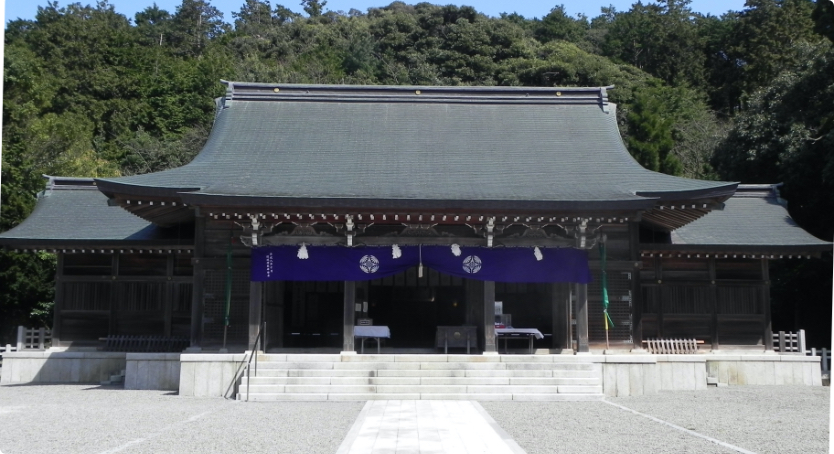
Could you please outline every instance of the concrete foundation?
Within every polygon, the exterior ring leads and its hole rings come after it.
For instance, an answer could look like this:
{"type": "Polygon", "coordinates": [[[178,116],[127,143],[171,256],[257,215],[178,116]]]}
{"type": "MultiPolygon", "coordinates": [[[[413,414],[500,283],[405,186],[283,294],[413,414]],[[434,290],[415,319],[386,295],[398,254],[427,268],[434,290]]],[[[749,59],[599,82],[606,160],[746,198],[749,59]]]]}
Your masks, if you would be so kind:
{"type": "Polygon", "coordinates": [[[822,386],[820,357],[796,355],[780,355],[774,354],[744,355],[695,354],[688,355],[606,355],[603,364],[603,391],[606,396],[615,397],[650,394],[660,391],[693,390],[702,390],[707,388],[707,378],[713,378],[718,384],[735,385],[797,385],[822,386]]]}
{"type": "Polygon", "coordinates": [[[22,383],[97,383],[109,379],[111,375],[119,373],[126,368],[126,353],[112,352],[92,352],[48,351],[27,351],[8,353],[4,353],[2,373],[0,380],[1,384],[22,383]]]}
{"type": "Polygon", "coordinates": [[[244,360],[244,354],[180,354],[181,366],[179,380],[179,394],[183,396],[204,397],[233,397],[236,393],[235,375],[244,360]]]}
{"type": "Polygon", "coordinates": [[[150,390],[163,390],[178,391],[180,384],[181,366],[180,353],[126,353],[125,389],[150,390]]]}
{"type": "MultiPolygon", "coordinates": [[[[493,358],[483,357],[467,357],[467,362],[510,364],[520,362],[515,368],[534,368],[536,362],[569,362],[598,364],[603,395],[613,397],[632,396],[679,390],[697,391],[706,389],[708,380],[713,383],[729,385],[795,385],[822,386],[820,357],[770,354],[709,354],[675,355],[622,354],[613,355],[497,355],[493,358]]],[[[98,383],[121,371],[125,370],[125,389],[178,390],[180,395],[198,397],[234,397],[237,391],[236,374],[242,373],[244,354],[129,353],[46,350],[5,353],[0,383],[98,383]]],[[[378,355],[377,361],[392,361],[385,369],[419,360],[425,369],[432,369],[435,361],[439,369],[448,369],[441,359],[447,355],[396,355],[399,360],[395,362],[394,355],[378,355]]],[[[357,355],[350,357],[333,356],[348,370],[351,362],[372,360],[371,355],[357,355]]],[[[314,357],[318,360],[330,355],[288,355],[283,361],[309,361],[314,357]]],[[[467,370],[479,364],[468,364],[467,370]]]]}

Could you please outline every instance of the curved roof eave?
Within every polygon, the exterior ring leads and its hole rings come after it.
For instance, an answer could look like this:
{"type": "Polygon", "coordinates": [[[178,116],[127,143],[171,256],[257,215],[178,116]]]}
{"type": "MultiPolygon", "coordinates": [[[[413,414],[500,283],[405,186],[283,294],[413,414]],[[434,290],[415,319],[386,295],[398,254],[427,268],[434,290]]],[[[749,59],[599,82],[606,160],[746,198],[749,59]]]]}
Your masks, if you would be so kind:
{"type": "Polygon", "coordinates": [[[696,200],[701,199],[725,199],[731,197],[737,190],[739,182],[725,182],[725,184],[718,186],[700,189],[673,191],[637,191],[636,195],[650,198],[654,198],[661,202],[670,201],[696,200]]]}
{"type": "Polygon", "coordinates": [[[191,187],[187,186],[179,187],[155,186],[133,184],[112,179],[100,178],[95,178],[94,181],[101,192],[111,198],[116,194],[141,196],[150,197],[159,197],[180,199],[180,193],[186,193],[200,190],[200,187],[191,187]]]}
{"type": "Polygon", "coordinates": [[[517,211],[521,210],[554,211],[637,211],[650,209],[656,202],[655,198],[639,197],[589,201],[527,200],[466,200],[444,199],[393,199],[316,197],[273,197],[242,195],[212,194],[197,192],[180,193],[183,202],[192,205],[267,207],[283,208],[298,207],[325,208],[386,209],[451,210],[455,209],[476,210],[500,210],[517,211]]]}
{"type": "Polygon", "coordinates": [[[172,198],[198,203],[227,203],[268,206],[305,203],[311,206],[379,203],[450,206],[539,204],[552,210],[577,205],[606,209],[611,205],[651,209],[655,201],[719,200],[733,194],[735,183],[689,180],[651,172],[639,166],[625,149],[616,122],[616,106],[608,101],[606,87],[563,88],[495,87],[405,87],[270,84],[224,82],[229,86],[207,144],[193,161],[181,167],[144,175],[97,180],[101,191],[108,195],[172,198]]]}

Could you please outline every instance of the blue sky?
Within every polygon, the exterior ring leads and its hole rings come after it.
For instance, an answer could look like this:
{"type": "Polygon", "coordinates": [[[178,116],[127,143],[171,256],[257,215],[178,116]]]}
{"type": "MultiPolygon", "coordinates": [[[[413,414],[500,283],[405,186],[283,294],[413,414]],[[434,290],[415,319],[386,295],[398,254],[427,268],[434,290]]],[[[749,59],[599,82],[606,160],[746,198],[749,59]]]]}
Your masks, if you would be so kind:
{"type": "MultiPolygon", "coordinates": [[[[504,12],[516,12],[528,18],[545,16],[555,5],[564,4],[566,11],[571,15],[582,13],[590,17],[598,16],[601,7],[612,5],[619,11],[629,10],[635,0],[526,0],[522,1],[472,0],[463,2],[443,0],[429,2],[441,4],[471,5],[481,12],[491,16],[497,16],[504,12]]],[[[33,19],[38,7],[46,4],[48,0],[5,0],[5,18],[7,22],[16,18],[33,19]]],[[[745,0],[693,0],[690,6],[693,10],[705,14],[720,15],[729,10],[742,10],[745,0]]],[[[325,9],[347,11],[353,8],[364,11],[371,7],[388,5],[394,0],[328,0],[325,9]]],[[[131,18],[138,12],[153,4],[155,0],[109,0],[117,11],[131,18]]],[[[225,22],[234,23],[231,13],[238,11],[245,0],[212,0],[211,4],[218,8],[223,13],[225,22]]],[[[155,3],[161,8],[173,13],[182,0],[156,0],[155,3]]],[[[300,0],[273,0],[271,4],[282,4],[294,11],[301,12],[300,0]]],[[[83,4],[94,4],[96,0],[76,0],[83,4]]],[[[64,6],[75,1],[59,0],[59,5],[64,6]]],[[[414,5],[418,1],[405,1],[414,5]]]]}

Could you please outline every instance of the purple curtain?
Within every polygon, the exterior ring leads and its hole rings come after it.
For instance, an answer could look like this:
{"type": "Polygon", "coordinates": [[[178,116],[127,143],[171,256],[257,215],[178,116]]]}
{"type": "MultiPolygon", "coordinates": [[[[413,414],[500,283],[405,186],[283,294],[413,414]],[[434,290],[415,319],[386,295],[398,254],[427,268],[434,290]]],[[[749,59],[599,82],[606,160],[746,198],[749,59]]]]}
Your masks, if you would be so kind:
{"type": "Polygon", "coordinates": [[[252,249],[252,281],[280,280],[299,281],[356,281],[377,279],[400,273],[420,263],[439,272],[470,279],[501,282],[559,282],[590,283],[591,279],[587,251],[569,248],[541,248],[541,259],[536,258],[533,248],[505,248],[459,247],[454,253],[450,246],[399,246],[400,256],[395,259],[392,246],[343,247],[339,246],[306,246],[308,259],[300,259],[298,246],[271,246],[252,249]]]}

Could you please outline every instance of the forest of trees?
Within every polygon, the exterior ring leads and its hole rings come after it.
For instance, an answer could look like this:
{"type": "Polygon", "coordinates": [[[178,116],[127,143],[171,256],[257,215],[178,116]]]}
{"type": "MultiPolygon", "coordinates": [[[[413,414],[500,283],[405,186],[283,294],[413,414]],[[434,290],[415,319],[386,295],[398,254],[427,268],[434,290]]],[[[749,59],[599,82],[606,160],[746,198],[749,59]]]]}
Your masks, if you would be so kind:
{"type": "MultiPolygon", "coordinates": [[[[329,11],[324,0],[302,0],[299,6],[271,5],[268,1],[248,0],[228,19],[206,0],[185,0],[172,12],[152,5],[128,19],[103,0],[93,6],[51,3],[39,8],[35,20],[11,20],[5,29],[1,232],[18,224],[29,214],[44,183],[41,174],[72,176],[113,176],[150,172],[185,164],[200,150],[211,127],[214,100],[225,91],[219,80],[298,83],[421,85],[615,86],[608,94],[619,105],[618,118],[625,143],[636,160],[649,169],[687,177],[758,183],[783,183],[782,192],[796,221],[816,236],[831,241],[834,233],[834,7],[829,0],[748,0],[744,9],[716,17],[691,11],[688,0],[661,0],[657,3],[635,3],[627,12],[603,7],[597,17],[570,17],[561,5],[542,13],[542,18],[526,18],[513,13],[489,18],[472,7],[395,3],[366,11],[329,11]]],[[[832,254],[821,260],[787,260],[773,265],[774,329],[830,329],[832,254]]],[[[32,254],[0,250],[0,344],[14,324],[49,325],[55,258],[49,253],[32,254]]],[[[813,337],[827,340],[831,334],[816,332],[813,337]]]]}

